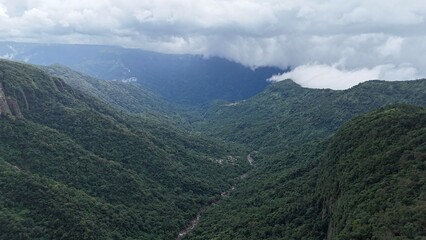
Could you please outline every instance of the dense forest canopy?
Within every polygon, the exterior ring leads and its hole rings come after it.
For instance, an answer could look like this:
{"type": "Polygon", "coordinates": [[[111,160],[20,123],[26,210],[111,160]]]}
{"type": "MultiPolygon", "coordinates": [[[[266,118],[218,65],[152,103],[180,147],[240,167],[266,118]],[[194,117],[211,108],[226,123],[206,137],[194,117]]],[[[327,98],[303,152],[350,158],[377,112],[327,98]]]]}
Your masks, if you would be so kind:
{"type": "Polygon", "coordinates": [[[0,239],[174,239],[178,237],[188,239],[420,239],[426,236],[425,182],[426,156],[426,80],[399,82],[370,81],[344,91],[304,88],[290,80],[274,83],[253,97],[213,101],[200,105],[176,104],[159,91],[149,90],[138,82],[100,80],[60,65],[36,66],[0,59],[0,239]]]}

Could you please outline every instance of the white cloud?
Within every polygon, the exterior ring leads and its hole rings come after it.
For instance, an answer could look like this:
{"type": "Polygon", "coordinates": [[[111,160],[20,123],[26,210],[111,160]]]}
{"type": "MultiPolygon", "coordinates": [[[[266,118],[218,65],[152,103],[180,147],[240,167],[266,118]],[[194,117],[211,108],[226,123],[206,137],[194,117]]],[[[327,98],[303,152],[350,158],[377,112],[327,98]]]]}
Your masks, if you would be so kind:
{"type": "Polygon", "coordinates": [[[377,50],[383,57],[394,56],[398,56],[400,53],[403,42],[404,39],[400,37],[389,37],[387,41],[383,45],[378,47],[377,50]]]}
{"type": "Polygon", "coordinates": [[[334,65],[314,64],[309,64],[305,65],[299,66],[290,72],[285,73],[281,75],[277,75],[270,78],[271,81],[281,81],[287,79],[291,79],[302,86],[310,88],[328,88],[338,90],[347,89],[365,81],[372,80],[386,80],[390,81],[403,80],[413,80],[418,78],[417,71],[416,69],[408,65],[395,66],[391,64],[383,65],[379,65],[372,68],[364,68],[352,70],[349,70],[339,67],[339,64],[334,65]]]}
{"type": "Polygon", "coordinates": [[[118,45],[171,53],[187,53],[222,56],[250,66],[273,65],[284,67],[311,66],[307,63],[317,62],[320,66],[330,66],[339,61],[343,61],[346,71],[356,72],[360,69],[372,70],[377,66],[388,65],[401,66],[407,62],[421,76],[426,76],[426,60],[423,56],[426,52],[426,1],[410,0],[388,0],[384,2],[380,0],[285,0],[146,0],[98,0],[94,1],[80,0],[67,1],[49,0],[0,0],[0,40],[13,40],[39,42],[85,43],[118,45]]]}

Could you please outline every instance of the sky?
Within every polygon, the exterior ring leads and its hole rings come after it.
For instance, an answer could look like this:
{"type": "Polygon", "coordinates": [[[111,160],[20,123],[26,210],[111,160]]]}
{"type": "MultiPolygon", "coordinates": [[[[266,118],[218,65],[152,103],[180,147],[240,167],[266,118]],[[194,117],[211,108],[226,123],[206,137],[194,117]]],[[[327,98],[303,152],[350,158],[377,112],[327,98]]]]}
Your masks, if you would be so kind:
{"type": "Polygon", "coordinates": [[[0,40],[51,43],[81,43],[123,46],[167,53],[184,53],[223,57],[251,67],[266,66],[292,67],[292,71],[282,75],[271,77],[271,81],[279,81],[290,77],[303,86],[317,88],[345,89],[364,81],[373,79],[394,80],[402,80],[422,78],[426,77],[426,0],[420,0],[230,0],[74,0],[70,1],[48,0],[0,0],[0,40]]]}

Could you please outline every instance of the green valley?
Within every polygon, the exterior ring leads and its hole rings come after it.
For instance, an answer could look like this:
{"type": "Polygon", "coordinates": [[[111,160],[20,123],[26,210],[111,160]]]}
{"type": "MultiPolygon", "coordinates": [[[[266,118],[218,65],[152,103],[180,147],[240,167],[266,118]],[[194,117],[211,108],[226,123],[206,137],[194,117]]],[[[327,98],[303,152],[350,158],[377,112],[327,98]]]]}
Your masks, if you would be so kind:
{"type": "Polygon", "coordinates": [[[330,139],[320,142],[313,142],[288,149],[285,153],[274,156],[265,156],[257,166],[251,177],[236,190],[234,194],[220,205],[214,207],[204,214],[204,219],[188,239],[420,239],[425,236],[424,222],[426,211],[424,203],[425,183],[426,112],[424,108],[418,108],[405,105],[392,106],[358,117],[346,124],[330,139]]]}
{"type": "Polygon", "coordinates": [[[290,80],[270,84],[255,96],[233,102],[218,100],[187,105],[172,101],[136,82],[100,80],[60,65],[37,66],[0,59],[0,239],[421,239],[426,237],[425,179],[426,157],[426,80],[390,82],[380,81],[365,82],[347,90],[313,89],[304,88],[290,80]]]}
{"type": "Polygon", "coordinates": [[[231,185],[234,177],[249,168],[244,158],[246,154],[245,149],[225,142],[191,135],[166,124],[137,118],[115,110],[96,99],[68,86],[61,79],[50,76],[38,68],[23,64],[1,60],[0,65],[0,80],[2,85],[1,132],[0,151],[2,171],[1,191],[2,221],[9,224],[2,225],[1,238],[18,238],[25,239],[44,238],[77,238],[81,239],[132,238],[172,239],[199,208],[218,197],[222,191],[231,185]]]}

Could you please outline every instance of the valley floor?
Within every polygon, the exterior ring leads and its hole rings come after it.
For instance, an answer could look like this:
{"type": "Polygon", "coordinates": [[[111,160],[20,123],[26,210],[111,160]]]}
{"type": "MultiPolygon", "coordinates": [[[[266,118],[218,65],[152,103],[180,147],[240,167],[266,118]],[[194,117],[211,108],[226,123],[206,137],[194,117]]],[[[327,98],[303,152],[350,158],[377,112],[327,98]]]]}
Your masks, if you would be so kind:
{"type": "MultiPolygon", "coordinates": [[[[200,221],[203,213],[211,207],[220,204],[221,199],[227,197],[229,197],[232,192],[235,191],[238,186],[238,183],[249,175],[249,170],[241,175],[237,178],[235,180],[230,189],[229,189],[220,193],[221,198],[213,202],[209,205],[202,208],[197,212],[196,217],[192,220],[191,220],[189,225],[187,227],[180,231],[176,240],[180,240],[184,238],[190,233],[194,230],[200,221]]],[[[256,152],[254,151],[250,153],[249,153],[246,158],[248,163],[252,167],[254,167],[254,160],[252,156],[252,154],[256,152]]]]}

